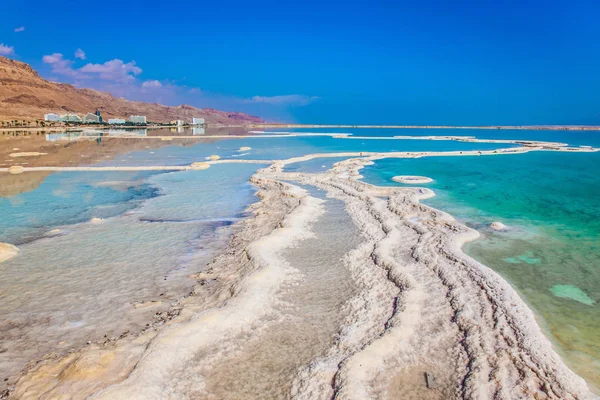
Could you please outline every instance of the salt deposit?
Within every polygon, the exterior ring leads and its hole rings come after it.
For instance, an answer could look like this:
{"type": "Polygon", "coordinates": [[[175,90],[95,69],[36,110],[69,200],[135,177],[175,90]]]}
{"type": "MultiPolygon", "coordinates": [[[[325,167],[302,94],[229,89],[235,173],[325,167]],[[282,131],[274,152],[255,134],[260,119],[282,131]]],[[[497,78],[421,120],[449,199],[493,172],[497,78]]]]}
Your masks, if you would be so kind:
{"type": "Polygon", "coordinates": [[[408,184],[422,184],[429,183],[433,181],[433,179],[427,177],[421,176],[395,176],[391,179],[396,182],[408,184]]]}
{"type": "Polygon", "coordinates": [[[210,168],[210,164],[206,162],[195,162],[190,165],[190,168],[193,170],[205,170],[209,168],[210,168]]]}
{"type": "Polygon", "coordinates": [[[497,221],[493,222],[488,226],[492,229],[498,231],[504,230],[507,228],[506,225],[501,222],[497,221]]]}
{"type": "Polygon", "coordinates": [[[16,153],[12,153],[8,155],[11,157],[32,157],[45,155],[48,153],[36,152],[20,152],[16,153]]]}
{"type": "Polygon", "coordinates": [[[24,167],[22,166],[12,166],[7,169],[7,171],[11,174],[20,174],[24,172],[24,167]]]}
{"type": "Polygon", "coordinates": [[[7,243],[1,243],[0,241],[0,263],[8,260],[14,257],[18,254],[19,249],[15,246],[7,243]]]}

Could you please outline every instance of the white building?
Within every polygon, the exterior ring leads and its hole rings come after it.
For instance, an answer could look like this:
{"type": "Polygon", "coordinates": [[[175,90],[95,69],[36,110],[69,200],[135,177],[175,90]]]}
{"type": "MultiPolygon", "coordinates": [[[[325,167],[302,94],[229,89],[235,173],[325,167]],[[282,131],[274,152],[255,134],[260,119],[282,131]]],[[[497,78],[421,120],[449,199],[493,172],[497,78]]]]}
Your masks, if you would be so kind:
{"type": "Polygon", "coordinates": [[[100,117],[97,115],[93,113],[89,113],[84,116],[83,121],[85,123],[99,123],[100,121],[100,117]]]}
{"type": "Polygon", "coordinates": [[[127,122],[123,119],[118,118],[108,119],[108,124],[115,125],[120,124],[124,124],[127,122]]]}
{"type": "Polygon", "coordinates": [[[65,114],[61,116],[60,117],[60,121],[67,122],[82,122],[82,118],[79,116],[75,114],[65,114]]]}
{"type": "Polygon", "coordinates": [[[133,115],[131,116],[130,117],[130,122],[138,124],[146,124],[147,122],[146,116],[133,115]]]}
{"type": "Polygon", "coordinates": [[[192,125],[204,125],[205,123],[205,122],[204,118],[192,118],[192,125]]]}
{"type": "Polygon", "coordinates": [[[182,120],[173,120],[169,122],[171,123],[169,124],[177,126],[182,126],[184,125],[184,121],[182,120]]]}
{"type": "Polygon", "coordinates": [[[50,122],[55,122],[60,121],[60,116],[57,114],[53,113],[49,113],[44,115],[44,120],[50,122]]]}

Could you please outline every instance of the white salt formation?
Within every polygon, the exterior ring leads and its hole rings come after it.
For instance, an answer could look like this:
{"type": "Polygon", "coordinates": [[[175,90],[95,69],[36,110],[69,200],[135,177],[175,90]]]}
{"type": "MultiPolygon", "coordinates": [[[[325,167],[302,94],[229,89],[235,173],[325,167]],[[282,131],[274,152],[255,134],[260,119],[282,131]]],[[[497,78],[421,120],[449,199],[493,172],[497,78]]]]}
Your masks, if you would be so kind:
{"type": "Polygon", "coordinates": [[[432,182],[433,180],[430,178],[422,176],[395,176],[391,179],[396,182],[408,184],[423,184],[432,182]]]}
{"type": "Polygon", "coordinates": [[[24,167],[22,166],[12,166],[7,169],[7,171],[11,174],[20,174],[24,172],[24,167]]]}
{"type": "Polygon", "coordinates": [[[14,257],[18,254],[19,249],[15,246],[11,244],[5,243],[0,242],[0,263],[8,260],[14,257]]]}
{"type": "Polygon", "coordinates": [[[195,162],[191,164],[190,167],[193,170],[205,170],[209,168],[210,168],[210,164],[206,162],[195,162]]]}
{"type": "Polygon", "coordinates": [[[488,226],[492,229],[498,231],[504,230],[507,228],[506,225],[501,222],[497,221],[493,222],[488,226]]]}
{"type": "Polygon", "coordinates": [[[38,156],[45,155],[48,153],[34,152],[20,152],[18,153],[12,153],[8,155],[11,157],[33,157],[38,156]]]}

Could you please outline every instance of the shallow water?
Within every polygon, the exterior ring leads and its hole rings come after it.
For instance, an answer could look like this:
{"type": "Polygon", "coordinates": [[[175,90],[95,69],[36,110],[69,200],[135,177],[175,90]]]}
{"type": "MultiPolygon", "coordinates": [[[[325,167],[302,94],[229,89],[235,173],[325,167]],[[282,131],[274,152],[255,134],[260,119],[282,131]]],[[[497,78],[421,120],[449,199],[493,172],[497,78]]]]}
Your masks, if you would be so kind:
{"type": "Polygon", "coordinates": [[[578,154],[540,152],[502,157],[478,157],[405,160],[382,160],[362,171],[366,181],[379,185],[400,185],[390,179],[396,175],[423,175],[433,178],[434,182],[422,186],[435,190],[437,196],[425,203],[448,212],[483,233],[480,239],[465,246],[466,252],[504,276],[539,314],[542,323],[551,335],[569,365],[589,382],[600,387],[600,274],[600,153],[578,154]],[[486,226],[494,221],[501,221],[510,228],[505,232],[496,232],[486,226]]]}
{"type": "Polygon", "coordinates": [[[230,226],[243,215],[243,211],[254,199],[255,190],[247,181],[256,167],[223,165],[215,167],[212,174],[194,171],[142,176],[126,173],[93,174],[87,173],[63,173],[52,175],[36,190],[0,200],[1,224],[6,227],[1,240],[20,244],[19,256],[0,264],[0,312],[3,321],[0,330],[3,351],[0,355],[0,371],[3,377],[13,373],[28,361],[51,351],[63,350],[100,336],[116,337],[128,331],[135,331],[144,326],[155,312],[164,311],[171,303],[190,291],[195,282],[187,276],[198,271],[226,246],[230,226]],[[98,223],[89,223],[92,217],[105,218],[98,223]]]}
{"type": "Polygon", "coordinates": [[[283,169],[287,172],[316,173],[320,173],[332,168],[333,164],[342,161],[346,159],[346,157],[332,157],[330,158],[317,158],[307,161],[289,164],[283,169]]]}
{"type": "Polygon", "coordinates": [[[191,146],[179,146],[176,142],[171,146],[149,151],[132,152],[99,165],[176,165],[188,165],[193,162],[204,161],[209,155],[218,155],[223,159],[242,159],[265,160],[285,159],[312,153],[331,153],[344,151],[361,152],[371,151],[376,152],[417,151],[487,150],[502,147],[511,147],[511,145],[482,143],[468,143],[453,141],[408,140],[375,140],[345,139],[326,137],[300,136],[298,137],[228,139],[212,143],[200,142],[191,146]],[[252,149],[245,151],[238,150],[246,146],[252,149]]]}
{"type": "MultiPolygon", "coordinates": [[[[232,224],[244,216],[245,207],[257,199],[248,179],[260,165],[225,164],[211,166],[210,170],[169,173],[90,172],[19,175],[18,189],[0,197],[0,241],[19,245],[21,253],[13,259],[0,265],[0,332],[2,343],[0,354],[0,377],[14,372],[26,362],[50,351],[62,351],[102,335],[117,336],[128,330],[140,330],[152,315],[188,292],[194,282],[189,277],[224,248],[232,224]],[[93,218],[104,218],[103,224],[88,223],[93,218]]],[[[547,152],[497,157],[436,157],[420,159],[383,160],[361,171],[367,181],[381,185],[400,185],[390,180],[393,175],[425,175],[435,179],[429,186],[439,195],[427,203],[447,211],[484,233],[482,239],[466,246],[466,251],[507,278],[538,313],[571,367],[594,384],[600,375],[600,273],[598,260],[600,237],[600,154],[571,154],[547,152]],[[494,232],[485,226],[498,219],[511,228],[506,232],[494,232]]],[[[315,226],[319,238],[309,239],[285,254],[305,279],[282,295],[294,307],[284,310],[291,317],[248,345],[247,352],[231,356],[209,390],[226,395],[234,376],[245,376],[234,396],[261,393],[266,386],[280,394],[299,365],[329,342],[333,334],[328,323],[306,326],[311,313],[322,314],[325,321],[335,322],[335,311],[351,289],[335,283],[345,280],[339,259],[353,242],[343,211],[335,209],[336,201],[328,200],[328,211],[315,226]],[[298,359],[285,359],[289,351],[298,355],[298,359]],[[274,382],[261,380],[272,373],[274,382]],[[274,342],[271,354],[263,352],[274,342]]],[[[308,137],[187,140],[182,138],[163,143],[154,139],[110,139],[80,147],[91,154],[102,153],[102,160],[94,165],[187,165],[214,154],[226,159],[283,159],[313,153],[349,151],[442,151],[509,147],[504,144],[484,144],[447,141],[344,139],[308,137]],[[242,145],[252,149],[240,152],[242,145]]],[[[502,138],[552,140],[578,145],[600,145],[597,132],[430,130],[343,130],[332,133],[350,132],[356,136],[429,135],[454,135],[502,138]]],[[[287,166],[286,171],[320,172],[341,158],[319,158],[287,166]]],[[[74,147],[57,141],[57,152],[72,151],[74,147]]],[[[40,155],[39,165],[63,165],[40,155]]]]}

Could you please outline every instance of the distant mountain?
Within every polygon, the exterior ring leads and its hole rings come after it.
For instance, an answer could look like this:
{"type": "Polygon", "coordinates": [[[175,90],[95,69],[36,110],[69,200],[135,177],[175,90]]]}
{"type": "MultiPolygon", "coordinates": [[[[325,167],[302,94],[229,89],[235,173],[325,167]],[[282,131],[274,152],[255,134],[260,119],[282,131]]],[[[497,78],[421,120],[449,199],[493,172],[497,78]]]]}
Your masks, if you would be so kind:
{"type": "Polygon", "coordinates": [[[205,118],[207,123],[241,124],[260,123],[264,120],[244,113],[220,111],[208,108],[202,109],[187,105],[167,106],[154,103],[137,102],[115,97],[110,94],[90,89],[79,89],[69,84],[51,82],[42,78],[28,64],[0,56],[0,121],[19,120],[30,121],[43,118],[44,113],[54,112],[58,114],[63,114],[69,112],[81,114],[100,110],[105,120],[114,117],[126,118],[132,115],[147,115],[148,121],[157,122],[166,122],[176,119],[183,119],[190,122],[192,117],[205,118]]]}

